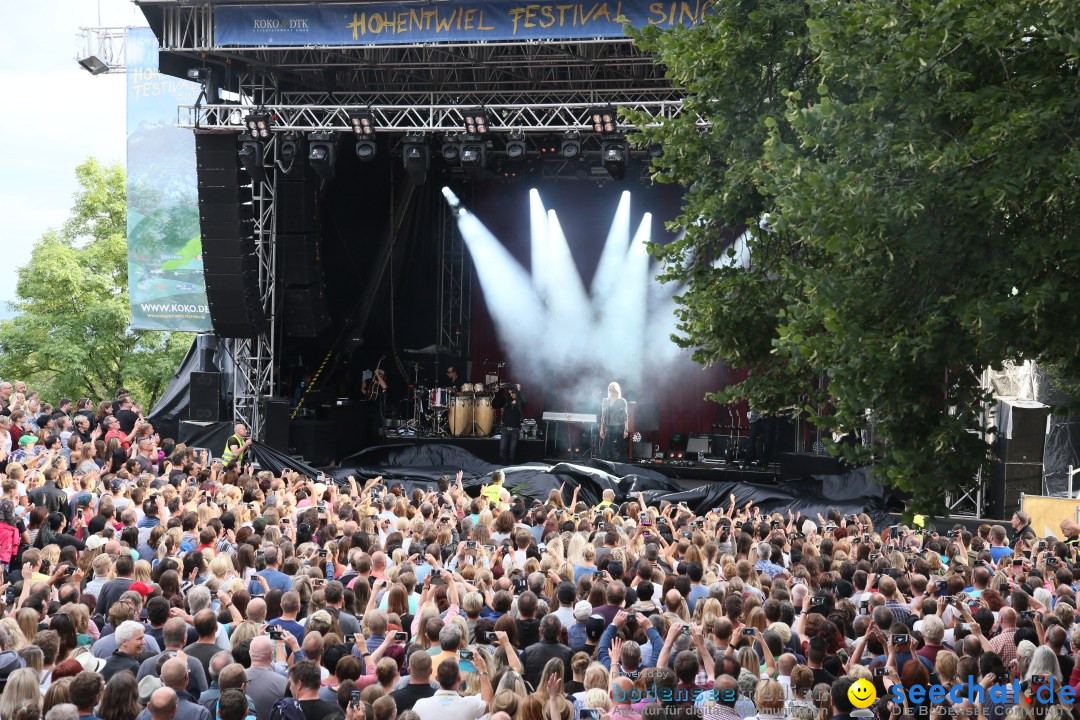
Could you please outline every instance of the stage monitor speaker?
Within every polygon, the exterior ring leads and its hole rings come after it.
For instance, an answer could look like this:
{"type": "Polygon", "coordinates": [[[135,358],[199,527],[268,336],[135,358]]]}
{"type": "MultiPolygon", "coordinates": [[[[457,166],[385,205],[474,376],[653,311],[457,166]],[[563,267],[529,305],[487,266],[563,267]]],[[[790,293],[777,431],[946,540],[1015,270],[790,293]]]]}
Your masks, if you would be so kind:
{"type": "Polygon", "coordinates": [[[1013,513],[1020,509],[1020,494],[1041,495],[1043,486],[1043,467],[1041,463],[1004,463],[998,462],[994,464],[986,499],[986,517],[1006,521],[1010,520],[1013,513]]]}
{"type": "Polygon", "coordinates": [[[321,286],[317,284],[301,288],[285,288],[283,312],[284,318],[284,333],[286,337],[315,338],[331,324],[321,286]]]}
{"type": "Polygon", "coordinates": [[[1007,398],[999,398],[995,420],[997,428],[997,454],[1000,461],[1007,464],[1020,463],[1041,463],[1048,429],[1049,407],[1041,403],[1007,398]]]}
{"type": "Polygon", "coordinates": [[[646,441],[632,442],[632,459],[653,459],[653,443],[646,441]]]}
{"type": "Polygon", "coordinates": [[[220,420],[220,390],[221,374],[217,372],[192,372],[189,377],[189,419],[194,421],[213,422],[220,420]]]}
{"type": "Polygon", "coordinates": [[[687,442],[686,451],[689,454],[695,454],[700,453],[708,455],[712,453],[711,444],[711,440],[708,435],[692,434],[687,442]]]}
{"type": "Polygon", "coordinates": [[[288,453],[289,447],[289,438],[290,408],[287,400],[280,398],[272,398],[265,401],[264,408],[263,441],[267,446],[284,453],[288,453]]]}
{"type": "Polygon", "coordinates": [[[330,464],[335,460],[334,455],[336,443],[336,424],[331,421],[321,421],[301,419],[290,422],[289,430],[289,446],[302,456],[307,463],[316,466],[325,466],[330,464]]]}

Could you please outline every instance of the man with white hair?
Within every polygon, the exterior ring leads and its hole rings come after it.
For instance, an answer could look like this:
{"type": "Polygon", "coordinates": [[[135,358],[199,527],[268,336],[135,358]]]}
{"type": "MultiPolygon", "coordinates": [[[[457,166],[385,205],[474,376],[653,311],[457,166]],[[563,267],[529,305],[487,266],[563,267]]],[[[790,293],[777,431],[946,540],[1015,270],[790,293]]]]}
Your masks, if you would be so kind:
{"type": "Polygon", "coordinates": [[[138,672],[140,663],[139,657],[144,647],[144,628],[142,624],[132,620],[127,620],[120,624],[115,633],[117,648],[107,660],[101,672],[106,683],[114,674],[127,669],[134,677],[138,672]]]}
{"type": "Polygon", "coordinates": [[[72,703],[62,703],[52,707],[45,715],[45,720],[79,720],[79,713],[77,708],[72,703]]]}
{"type": "Polygon", "coordinates": [[[772,580],[779,575],[786,573],[785,569],[771,561],[773,550],[771,543],[763,541],[757,545],[757,551],[758,561],[754,567],[756,571],[767,573],[772,580]]]}
{"type": "Polygon", "coordinates": [[[929,615],[922,620],[921,629],[925,644],[916,654],[925,658],[932,663],[936,663],[937,653],[945,649],[942,644],[945,630],[943,622],[941,618],[935,615],[929,615]]]}
{"type": "MultiPolygon", "coordinates": [[[[190,625],[194,625],[194,617],[200,611],[210,607],[212,598],[210,590],[204,585],[196,585],[189,590],[186,597],[190,615],[183,618],[190,625]]],[[[221,650],[231,651],[231,644],[227,630],[223,624],[218,623],[215,643],[221,650]]]]}

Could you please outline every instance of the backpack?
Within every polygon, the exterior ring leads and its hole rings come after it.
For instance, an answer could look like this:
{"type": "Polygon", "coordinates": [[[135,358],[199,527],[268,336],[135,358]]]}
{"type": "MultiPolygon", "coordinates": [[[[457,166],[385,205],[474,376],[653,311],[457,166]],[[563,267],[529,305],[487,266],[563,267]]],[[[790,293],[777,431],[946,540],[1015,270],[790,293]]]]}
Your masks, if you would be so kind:
{"type": "Polygon", "coordinates": [[[272,707],[270,715],[270,720],[307,720],[302,708],[297,700],[291,697],[284,697],[277,700],[272,707]]]}
{"type": "Polygon", "coordinates": [[[9,524],[0,522],[0,562],[9,564],[19,548],[20,538],[19,532],[17,528],[9,524]]]}

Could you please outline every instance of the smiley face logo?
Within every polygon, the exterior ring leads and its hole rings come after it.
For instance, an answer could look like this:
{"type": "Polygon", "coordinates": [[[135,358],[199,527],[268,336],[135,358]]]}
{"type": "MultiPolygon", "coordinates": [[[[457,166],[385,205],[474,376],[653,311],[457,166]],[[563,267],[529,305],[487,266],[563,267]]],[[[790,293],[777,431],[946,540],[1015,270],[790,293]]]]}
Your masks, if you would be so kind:
{"type": "Polygon", "coordinates": [[[869,707],[876,699],[876,690],[873,684],[867,680],[863,679],[859,679],[850,686],[848,692],[848,698],[854,707],[862,709],[869,707]]]}

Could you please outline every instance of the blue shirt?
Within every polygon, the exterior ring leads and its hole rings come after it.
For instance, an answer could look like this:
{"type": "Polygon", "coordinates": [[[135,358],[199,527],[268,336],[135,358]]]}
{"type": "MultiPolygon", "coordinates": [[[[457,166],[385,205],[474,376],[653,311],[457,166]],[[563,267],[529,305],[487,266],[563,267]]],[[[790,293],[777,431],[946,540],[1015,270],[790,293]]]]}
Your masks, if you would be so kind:
{"type": "Polygon", "coordinates": [[[305,632],[305,627],[296,622],[289,620],[284,620],[277,618],[268,623],[269,626],[273,626],[280,627],[290,633],[296,638],[298,643],[302,643],[305,632]]]}
{"type": "Polygon", "coordinates": [[[1006,546],[999,547],[991,546],[990,549],[992,559],[995,564],[999,564],[1002,558],[1009,557],[1013,555],[1012,549],[1006,546]]]}
{"type": "Polygon", "coordinates": [[[700,599],[707,598],[709,594],[709,587],[699,584],[697,585],[692,585],[689,593],[687,596],[687,602],[690,613],[694,612],[696,602],[700,599]]]}
{"type": "MultiPolygon", "coordinates": [[[[289,576],[273,568],[266,568],[256,574],[265,578],[270,589],[280,589],[284,592],[292,591],[292,578],[289,576]]],[[[249,593],[253,596],[263,594],[263,586],[256,580],[252,579],[249,584],[249,593]]]]}

